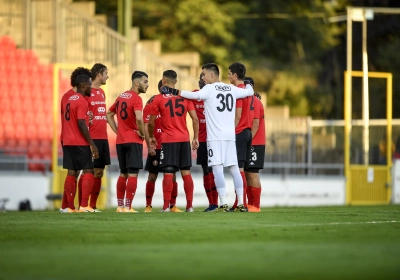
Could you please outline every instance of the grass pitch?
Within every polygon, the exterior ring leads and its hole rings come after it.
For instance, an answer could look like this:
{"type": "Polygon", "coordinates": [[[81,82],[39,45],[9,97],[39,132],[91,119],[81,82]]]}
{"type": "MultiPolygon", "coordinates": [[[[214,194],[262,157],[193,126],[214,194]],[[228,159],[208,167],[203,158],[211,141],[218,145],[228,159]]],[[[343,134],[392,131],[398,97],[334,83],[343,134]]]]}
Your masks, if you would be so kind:
{"type": "Polygon", "coordinates": [[[61,214],[57,212],[14,212],[0,213],[0,279],[219,279],[386,279],[400,279],[400,205],[384,206],[296,208],[264,208],[262,213],[143,213],[135,214],[110,211],[95,213],[61,214]]]}

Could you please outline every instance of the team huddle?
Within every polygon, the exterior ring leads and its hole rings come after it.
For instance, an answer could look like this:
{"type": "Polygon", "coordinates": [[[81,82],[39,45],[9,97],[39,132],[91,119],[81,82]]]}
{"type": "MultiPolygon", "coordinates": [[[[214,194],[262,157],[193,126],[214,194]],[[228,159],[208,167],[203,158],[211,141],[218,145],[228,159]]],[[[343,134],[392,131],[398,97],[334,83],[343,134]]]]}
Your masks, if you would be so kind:
{"type": "Polygon", "coordinates": [[[146,185],[146,204],[144,212],[152,212],[152,200],[158,173],[163,173],[162,186],[164,204],[161,212],[193,212],[193,197],[194,185],[190,169],[192,165],[192,149],[197,151],[197,164],[202,166],[204,187],[210,206],[203,212],[260,212],[261,185],[258,171],[263,168],[265,148],[264,110],[260,95],[253,90],[254,80],[246,76],[246,68],[242,63],[236,62],[229,66],[228,77],[231,84],[220,83],[218,66],[213,63],[203,64],[199,82],[199,90],[188,91],[176,89],[177,73],[172,70],[165,70],[158,86],[159,94],[152,96],[144,106],[140,93],[146,93],[149,86],[148,76],[145,72],[135,71],[131,76],[132,84],[131,89],[119,95],[112,106],[106,111],[105,94],[100,87],[106,84],[108,77],[108,71],[105,65],[98,63],[89,70],[80,66],[71,75],[71,88],[61,99],[61,117],[62,131],[60,137],[64,155],[63,166],[68,172],[64,186],[64,193],[60,213],[85,212],[100,212],[96,206],[105,166],[110,164],[110,155],[107,137],[107,123],[116,134],[116,147],[120,173],[116,186],[118,207],[116,212],[133,213],[139,212],[131,207],[138,185],[139,170],[143,168],[143,140],[147,144],[148,153],[145,169],[149,173],[146,185]],[[226,184],[224,176],[224,167],[228,167],[233,179],[236,199],[232,207],[228,207],[226,184]],[[179,189],[175,174],[181,172],[186,200],[185,210],[180,209],[175,205],[179,189]],[[193,138],[191,142],[186,120],[187,113],[192,119],[193,138]],[[74,203],[77,180],[79,209],[75,209],[74,203]]]}

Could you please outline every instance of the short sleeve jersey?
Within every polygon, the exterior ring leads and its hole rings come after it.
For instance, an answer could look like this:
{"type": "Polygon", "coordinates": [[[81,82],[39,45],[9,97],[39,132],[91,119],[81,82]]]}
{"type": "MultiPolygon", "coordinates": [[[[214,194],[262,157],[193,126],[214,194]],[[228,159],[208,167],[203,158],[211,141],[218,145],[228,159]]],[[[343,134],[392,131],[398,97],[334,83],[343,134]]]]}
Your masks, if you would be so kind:
{"type": "Polygon", "coordinates": [[[264,112],[264,108],[262,103],[258,98],[254,98],[254,118],[260,119],[259,120],[259,127],[257,131],[252,140],[252,145],[265,145],[266,140],[265,133],[265,129],[264,112]]]}
{"type": "MultiPolygon", "coordinates": [[[[161,124],[162,120],[160,115],[159,114],[156,118],[155,124],[154,127],[154,137],[155,137],[157,141],[157,145],[156,149],[161,149],[162,133],[162,129],[161,124]]],[[[151,103],[146,105],[143,111],[143,115],[144,123],[148,123],[150,118],[151,112],[153,105],[153,103],[151,103]]]]}
{"type": "Polygon", "coordinates": [[[135,111],[142,111],[143,107],[143,103],[141,98],[136,92],[132,91],[127,91],[118,96],[118,97],[113,105],[108,109],[117,115],[118,129],[117,133],[116,144],[133,143],[137,143],[142,144],[142,140],[137,133],[138,127],[136,122],[136,118],[135,111]]]}
{"type": "Polygon", "coordinates": [[[84,97],[80,94],[76,94],[71,96],[65,101],[65,105],[63,109],[63,115],[64,119],[62,127],[63,141],[63,145],[68,146],[88,146],[89,144],[82,134],[78,126],[78,120],[87,120],[88,104],[84,97]]]}
{"type": "Polygon", "coordinates": [[[167,143],[186,142],[190,140],[189,132],[187,128],[186,117],[188,111],[194,110],[194,107],[192,101],[178,96],[159,94],[154,99],[152,103],[153,105],[151,115],[159,116],[160,114],[162,121],[162,138],[161,143],[167,143]]]}
{"type": "MultiPolygon", "coordinates": [[[[72,89],[70,89],[62,96],[61,101],[60,110],[61,108],[61,125],[63,128],[64,124],[64,111],[66,104],[68,100],[71,96],[76,94],[76,92],[72,89]]],[[[63,132],[61,128],[60,141],[63,141],[63,132]]]]}
{"type": "Polygon", "coordinates": [[[104,91],[100,88],[96,89],[97,88],[92,88],[91,96],[86,98],[88,105],[89,111],[93,113],[93,124],[89,126],[89,131],[92,139],[107,139],[107,129],[106,108],[105,95],[104,91]]]}
{"type": "MultiPolygon", "coordinates": [[[[196,93],[200,100],[204,100],[204,107],[207,123],[206,127],[207,133],[207,141],[224,140],[235,141],[235,115],[236,99],[245,97],[254,93],[252,90],[242,89],[235,86],[226,84],[221,82],[217,82],[212,84],[208,84],[196,93]]],[[[182,91],[180,96],[187,97],[194,96],[192,92],[182,91]]]]}
{"type": "MultiPolygon", "coordinates": [[[[192,100],[192,102],[194,106],[198,120],[199,120],[199,136],[198,138],[199,142],[205,142],[207,141],[206,122],[204,107],[204,101],[200,100],[201,101],[196,100],[192,100]]],[[[197,91],[199,90],[194,90],[197,91]]]]}
{"type": "MultiPolygon", "coordinates": [[[[237,134],[248,128],[251,129],[254,116],[254,99],[256,99],[253,94],[252,96],[247,97],[240,99],[238,99],[236,104],[236,108],[242,108],[242,111],[240,119],[235,129],[235,133],[237,134]]],[[[245,88],[245,84],[241,84],[237,86],[240,88],[245,88]]]]}

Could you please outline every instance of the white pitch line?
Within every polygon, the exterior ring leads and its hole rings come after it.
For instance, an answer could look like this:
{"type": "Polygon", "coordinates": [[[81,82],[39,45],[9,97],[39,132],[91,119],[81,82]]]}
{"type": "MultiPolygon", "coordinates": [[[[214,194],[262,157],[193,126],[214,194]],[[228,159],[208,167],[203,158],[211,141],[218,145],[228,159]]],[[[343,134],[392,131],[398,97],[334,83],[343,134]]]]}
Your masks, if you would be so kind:
{"type": "Polygon", "coordinates": [[[301,224],[275,224],[277,225],[271,224],[265,224],[262,226],[269,227],[293,227],[312,226],[324,226],[329,225],[348,225],[367,224],[375,224],[394,223],[399,223],[400,221],[368,221],[366,222],[339,222],[325,223],[321,223],[301,224]]]}

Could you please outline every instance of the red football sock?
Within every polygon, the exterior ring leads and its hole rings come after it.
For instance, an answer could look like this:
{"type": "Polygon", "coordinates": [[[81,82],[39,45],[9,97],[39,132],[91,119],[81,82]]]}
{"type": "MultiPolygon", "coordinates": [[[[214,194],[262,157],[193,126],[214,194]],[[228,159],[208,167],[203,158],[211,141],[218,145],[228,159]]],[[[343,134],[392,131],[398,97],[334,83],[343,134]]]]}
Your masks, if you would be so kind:
{"type": "Polygon", "coordinates": [[[127,178],[125,178],[120,176],[117,181],[116,188],[118,205],[119,207],[123,207],[124,206],[124,202],[125,192],[126,188],[127,178]]]}
{"type": "Polygon", "coordinates": [[[206,195],[208,199],[209,203],[209,205],[213,204],[213,199],[211,191],[210,178],[209,174],[205,175],[203,175],[203,183],[206,195]]]}
{"type": "Polygon", "coordinates": [[[154,194],[155,188],[155,182],[153,182],[147,181],[146,186],[145,192],[146,198],[146,206],[151,206],[152,204],[152,199],[154,194]]]}
{"type": "Polygon", "coordinates": [[[247,207],[247,197],[246,193],[247,189],[247,181],[245,175],[245,173],[244,172],[240,172],[241,176],[242,176],[243,184],[243,202],[245,207],[247,207]]]}
{"type": "Polygon", "coordinates": [[[130,209],[134,197],[137,189],[137,177],[129,176],[127,181],[126,188],[126,198],[125,206],[130,209]]]}
{"type": "Polygon", "coordinates": [[[68,175],[67,174],[64,185],[64,197],[65,195],[67,202],[68,200],[68,205],[67,207],[71,209],[75,209],[74,202],[74,197],[75,199],[74,192],[75,194],[74,188],[76,191],[76,179],[74,176],[68,175]]]}
{"type": "Polygon", "coordinates": [[[236,193],[236,190],[235,192],[235,200],[233,205],[232,208],[237,208],[238,200],[236,193]]]}
{"type": "Polygon", "coordinates": [[[169,207],[171,199],[171,194],[173,187],[173,180],[172,182],[173,175],[171,174],[164,174],[164,177],[162,183],[163,193],[163,197],[164,201],[163,210],[167,209],[169,207]]]}
{"type": "Polygon", "coordinates": [[[218,194],[215,183],[214,178],[214,176],[212,172],[210,173],[209,174],[209,180],[211,188],[212,204],[217,205],[218,205],[218,194]]]}
{"type": "Polygon", "coordinates": [[[171,194],[171,198],[170,205],[172,206],[176,205],[176,201],[178,194],[178,186],[177,182],[173,182],[173,186],[171,194]]]}
{"type": "Polygon", "coordinates": [[[193,195],[194,189],[194,185],[193,180],[191,174],[188,174],[182,177],[184,184],[184,188],[187,202],[186,209],[188,209],[192,207],[193,195]]]}
{"type": "MultiPolygon", "coordinates": [[[[65,187],[64,190],[62,198],[62,203],[61,207],[62,209],[69,208],[68,195],[66,192],[66,191],[65,187]]],[[[76,178],[74,177],[75,182],[74,189],[74,197],[75,199],[76,187],[76,178]]]]}
{"type": "Polygon", "coordinates": [[[88,201],[93,188],[94,179],[94,175],[90,173],[87,173],[83,175],[82,184],[82,200],[80,206],[85,207],[89,206],[88,205],[88,201]]]}
{"type": "Polygon", "coordinates": [[[96,208],[96,205],[98,197],[100,192],[101,186],[101,178],[94,178],[93,188],[91,193],[90,200],[90,207],[95,208],[96,208]]]}
{"type": "Polygon", "coordinates": [[[248,205],[253,205],[254,207],[254,198],[252,192],[253,187],[251,186],[247,186],[247,193],[248,201],[248,205]]]}
{"type": "Polygon", "coordinates": [[[82,189],[83,175],[85,174],[81,174],[78,181],[78,205],[81,205],[82,197],[82,189]]]}
{"type": "Polygon", "coordinates": [[[258,208],[260,208],[260,200],[261,192],[262,188],[254,188],[253,186],[252,190],[252,194],[254,198],[254,203],[253,205],[258,208]]]}

